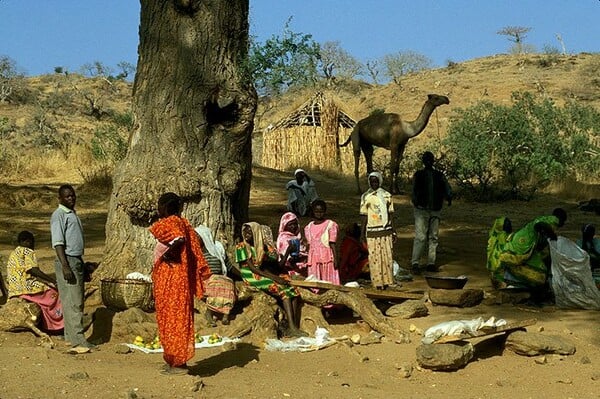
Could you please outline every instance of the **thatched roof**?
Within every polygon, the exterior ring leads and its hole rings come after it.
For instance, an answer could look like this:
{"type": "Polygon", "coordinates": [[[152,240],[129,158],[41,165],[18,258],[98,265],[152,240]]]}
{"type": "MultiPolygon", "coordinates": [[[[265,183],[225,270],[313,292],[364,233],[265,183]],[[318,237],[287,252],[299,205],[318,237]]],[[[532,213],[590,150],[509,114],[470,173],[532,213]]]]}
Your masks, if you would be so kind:
{"type": "MultiPolygon", "coordinates": [[[[321,126],[321,114],[325,100],[325,96],[322,92],[318,92],[311,98],[294,111],[282,119],[273,126],[272,129],[287,128],[298,126],[321,126]]],[[[338,106],[338,123],[340,127],[347,128],[353,128],[356,123],[353,119],[338,106]]]]}

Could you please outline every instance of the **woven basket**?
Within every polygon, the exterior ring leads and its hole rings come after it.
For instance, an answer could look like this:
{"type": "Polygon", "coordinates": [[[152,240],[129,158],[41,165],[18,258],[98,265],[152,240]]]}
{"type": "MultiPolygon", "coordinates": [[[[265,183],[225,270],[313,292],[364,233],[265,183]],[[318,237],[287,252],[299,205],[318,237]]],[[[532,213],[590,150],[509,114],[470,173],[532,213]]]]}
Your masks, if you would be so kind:
{"type": "Polygon", "coordinates": [[[135,307],[146,311],[150,311],[154,309],[153,286],[152,282],[146,282],[141,280],[127,279],[101,279],[101,294],[104,305],[109,308],[115,310],[124,310],[135,307]]]}

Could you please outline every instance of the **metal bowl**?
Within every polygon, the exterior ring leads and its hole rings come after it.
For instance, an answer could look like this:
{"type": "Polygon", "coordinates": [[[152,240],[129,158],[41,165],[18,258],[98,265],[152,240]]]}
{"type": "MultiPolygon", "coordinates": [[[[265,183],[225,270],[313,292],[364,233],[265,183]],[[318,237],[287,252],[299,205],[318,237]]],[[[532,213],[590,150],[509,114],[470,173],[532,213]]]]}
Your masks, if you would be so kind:
{"type": "Polygon", "coordinates": [[[454,277],[432,276],[425,276],[426,281],[430,288],[441,289],[462,289],[468,281],[468,278],[464,276],[454,277]]]}

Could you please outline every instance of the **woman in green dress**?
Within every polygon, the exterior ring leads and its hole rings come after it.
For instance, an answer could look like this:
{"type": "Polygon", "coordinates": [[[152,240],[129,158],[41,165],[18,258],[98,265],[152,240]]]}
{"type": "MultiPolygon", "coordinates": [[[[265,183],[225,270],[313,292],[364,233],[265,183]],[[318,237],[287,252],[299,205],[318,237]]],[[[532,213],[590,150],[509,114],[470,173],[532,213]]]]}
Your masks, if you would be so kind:
{"type": "Polygon", "coordinates": [[[503,283],[509,286],[528,288],[540,288],[545,286],[549,273],[549,264],[548,239],[555,240],[557,236],[557,230],[564,225],[567,218],[566,212],[561,208],[556,208],[550,216],[539,216],[514,233],[506,242],[499,256],[500,267],[504,270],[503,283]]]}
{"type": "Polygon", "coordinates": [[[244,282],[265,292],[281,301],[289,325],[289,329],[286,335],[293,337],[299,337],[308,335],[299,328],[299,292],[289,284],[290,276],[284,273],[280,275],[275,269],[278,265],[278,255],[274,246],[265,241],[263,225],[253,222],[247,222],[242,227],[242,240],[236,248],[236,261],[239,265],[241,276],[244,282]],[[269,265],[273,267],[270,271],[269,265]]]}

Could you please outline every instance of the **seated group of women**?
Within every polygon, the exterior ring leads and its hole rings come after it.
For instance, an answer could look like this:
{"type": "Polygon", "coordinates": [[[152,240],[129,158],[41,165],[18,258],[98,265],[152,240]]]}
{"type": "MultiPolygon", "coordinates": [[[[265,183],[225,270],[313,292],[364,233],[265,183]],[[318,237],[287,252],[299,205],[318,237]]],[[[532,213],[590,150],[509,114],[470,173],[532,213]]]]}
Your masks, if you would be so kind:
{"type": "Polygon", "coordinates": [[[487,252],[487,266],[494,288],[512,287],[519,288],[542,289],[546,286],[550,268],[550,260],[548,248],[548,239],[556,240],[558,228],[563,226],[567,218],[566,212],[561,208],[556,208],[551,215],[538,217],[528,223],[520,229],[513,233],[511,221],[505,217],[496,219],[489,233],[487,252]]]}

